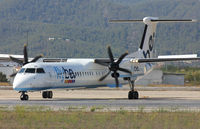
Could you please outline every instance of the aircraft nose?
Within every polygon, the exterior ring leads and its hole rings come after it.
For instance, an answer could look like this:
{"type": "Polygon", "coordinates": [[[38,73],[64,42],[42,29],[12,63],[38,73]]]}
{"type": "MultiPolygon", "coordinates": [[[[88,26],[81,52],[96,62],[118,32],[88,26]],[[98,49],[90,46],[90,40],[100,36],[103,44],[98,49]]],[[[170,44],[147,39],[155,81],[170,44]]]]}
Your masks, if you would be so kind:
{"type": "Polygon", "coordinates": [[[22,91],[20,89],[23,87],[24,83],[23,81],[16,79],[14,79],[13,85],[13,89],[17,91],[22,91]]]}
{"type": "Polygon", "coordinates": [[[27,86],[29,86],[31,81],[30,82],[30,77],[26,76],[18,75],[17,74],[13,82],[13,89],[17,91],[26,91],[27,90],[27,86]]]}

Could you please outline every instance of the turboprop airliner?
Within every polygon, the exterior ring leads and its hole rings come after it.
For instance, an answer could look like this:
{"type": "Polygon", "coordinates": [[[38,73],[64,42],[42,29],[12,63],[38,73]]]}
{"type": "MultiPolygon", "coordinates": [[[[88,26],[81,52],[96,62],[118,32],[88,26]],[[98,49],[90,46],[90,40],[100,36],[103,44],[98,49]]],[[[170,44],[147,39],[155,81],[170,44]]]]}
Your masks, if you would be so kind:
{"type": "Polygon", "coordinates": [[[153,67],[152,62],[174,61],[193,60],[200,60],[200,58],[187,57],[185,58],[153,58],[152,53],[154,45],[155,36],[157,23],[162,22],[193,22],[196,20],[161,20],[155,17],[146,17],[141,20],[110,20],[110,22],[121,23],[125,22],[129,23],[134,22],[144,22],[145,26],[141,42],[137,52],[128,54],[127,51],[118,58],[114,58],[112,51],[109,45],[107,51],[109,58],[101,59],[102,58],[85,59],[87,58],[79,59],[54,59],[40,58],[43,56],[38,56],[29,61],[26,46],[24,46],[24,58],[23,60],[10,56],[11,60],[18,63],[23,66],[18,73],[15,73],[11,76],[15,76],[13,84],[13,89],[21,93],[20,100],[29,100],[28,92],[42,91],[42,98],[53,98],[53,93],[50,89],[65,88],[92,88],[109,86],[112,87],[119,87],[125,84],[129,84],[130,90],[128,93],[128,99],[138,99],[139,95],[137,91],[135,91],[134,86],[134,82],[138,77],[143,75],[153,67]]]}

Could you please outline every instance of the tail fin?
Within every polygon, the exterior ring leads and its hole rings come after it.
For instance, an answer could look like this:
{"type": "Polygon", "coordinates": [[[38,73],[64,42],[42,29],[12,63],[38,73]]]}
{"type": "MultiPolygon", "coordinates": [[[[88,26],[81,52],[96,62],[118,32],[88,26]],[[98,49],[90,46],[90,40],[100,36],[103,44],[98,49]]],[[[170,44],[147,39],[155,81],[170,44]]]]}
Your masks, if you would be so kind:
{"type": "Polygon", "coordinates": [[[145,24],[145,26],[142,38],[140,45],[139,50],[142,50],[143,54],[143,57],[146,58],[151,58],[152,56],[152,52],[155,39],[155,35],[156,31],[157,22],[151,22],[151,20],[158,20],[158,18],[152,17],[145,17],[143,20],[143,21],[145,24]]]}
{"type": "MultiPolygon", "coordinates": [[[[157,23],[162,22],[196,22],[196,20],[189,19],[183,20],[170,20],[168,19],[164,20],[160,20],[156,17],[147,17],[143,18],[143,20],[110,20],[110,22],[124,23],[137,22],[143,22],[145,25],[143,34],[141,42],[139,47],[139,51],[142,51],[142,57],[145,58],[151,58],[153,52],[152,52],[155,39],[156,29],[157,23]]],[[[140,57],[141,59],[141,56],[140,57]]]]}

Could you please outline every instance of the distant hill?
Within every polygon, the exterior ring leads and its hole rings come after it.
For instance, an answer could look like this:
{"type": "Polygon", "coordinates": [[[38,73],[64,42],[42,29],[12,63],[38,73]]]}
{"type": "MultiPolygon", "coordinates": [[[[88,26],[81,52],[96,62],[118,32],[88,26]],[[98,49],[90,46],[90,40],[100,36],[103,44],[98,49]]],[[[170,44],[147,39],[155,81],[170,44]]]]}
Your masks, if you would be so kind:
{"type": "MultiPolygon", "coordinates": [[[[141,39],[144,25],[139,23],[131,24],[120,24],[108,23],[108,19],[139,19],[148,16],[157,16],[161,18],[171,18],[175,19],[180,18],[191,18],[200,19],[200,15],[199,10],[200,4],[199,0],[175,0],[171,1],[163,0],[51,0],[0,0],[0,53],[22,54],[22,50],[23,44],[27,42],[27,30],[28,32],[28,39],[29,43],[28,45],[30,56],[34,56],[38,53],[42,53],[48,57],[107,57],[106,46],[110,44],[116,56],[118,56],[122,53],[127,50],[130,52],[137,50],[141,39]],[[57,40],[48,40],[50,37],[55,37],[57,40]]],[[[198,52],[200,47],[200,23],[179,23],[181,24],[174,23],[168,24],[159,24],[157,30],[157,36],[155,48],[159,54],[171,54],[194,53],[198,52]]]]}

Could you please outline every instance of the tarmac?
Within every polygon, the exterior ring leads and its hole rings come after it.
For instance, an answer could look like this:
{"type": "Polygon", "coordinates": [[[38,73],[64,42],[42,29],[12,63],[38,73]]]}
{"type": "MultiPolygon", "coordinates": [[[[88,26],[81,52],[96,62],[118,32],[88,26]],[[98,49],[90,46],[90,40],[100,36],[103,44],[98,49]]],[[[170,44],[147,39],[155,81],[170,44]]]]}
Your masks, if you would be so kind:
{"type": "Polygon", "coordinates": [[[28,92],[29,97],[29,101],[21,101],[19,98],[20,94],[12,89],[11,87],[1,87],[0,94],[0,107],[5,107],[9,109],[18,106],[41,106],[48,107],[54,110],[67,109],[72,107],[75,109],[82,109],[83,106],[86,110],[90,110],[93,107],[101,107],[102,110],[119,110],[123,109],[132,111],[139,110],[143,110],[148,111],[164,109],[171,110],[191,110],[200,111],[200,87],[136,87],[139,93],[139,100],[128,100],[128,93],[129,89],[125,87],[126,88],[120,89],[112,89],[108,88],[102,89],[89,89],[71,90],[61,89],[57,90],[53,90],[53,99],[43,99],[41,92],[28,92]]]}

